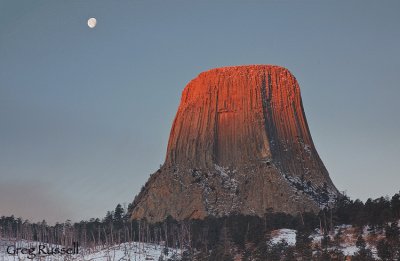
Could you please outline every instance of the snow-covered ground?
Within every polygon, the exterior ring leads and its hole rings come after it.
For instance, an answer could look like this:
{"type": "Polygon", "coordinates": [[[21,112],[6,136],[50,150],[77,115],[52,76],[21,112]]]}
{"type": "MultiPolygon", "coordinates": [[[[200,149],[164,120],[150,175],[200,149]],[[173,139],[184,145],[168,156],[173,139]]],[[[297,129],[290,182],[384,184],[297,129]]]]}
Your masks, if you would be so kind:
{"type": "MultiPolygon", "coordinates": [[[[37,257],[29,259],[27,254],[20,254],[16,256],[7,253],[7,246],[13,246],[20,248],[27,248],[38,247],[39,242],[33,242],[22,240],[15,242],[11,240],[0,239],[0,261],[18,261],[22,260],[26,261],[30,260],[51,261],[61,261],[63,260],[76,261],[146,261],[153,260],[158,261],[161,255],[164,260],[179,260],[181,255],[180,250],[168,248],[167,255],[164,254],[165,246],[156,244],[131,242],[107,247],[98,247],[94,249],[89,249],[79,248],[79,254],[67,255],[54,255],[41,257],[37,257]]],[[[339,240],[340,244],[340,250],[347,256],[353,256],[358,250],[356,243],[358,235],[362,232],[363,237],[366,242],[367,246],[373,253],[375,258],[377,258],[376,251],[376,244],[380,239],[384,237],[384,230],[379,230],[372,233],[369,227],[364,227],[361,231],[349,225],[343,225],[336,228],[330,236],[332,241],[339,240]],[[340,237],[337,236],[340,230],[340,237]]],[[[290,246],[295,246],[297,230],[287,229],[272,230],[270,244],[277,244],[284,241],[290,246]]],[[[321,241],[324,237],[317,228],[311,236],[312,241],[314,246],[321,245],[321,241]]],[[[60,247],[53,245],[49,245],[49,247],[60,247]]]]}
{"type": "Polygon", "coordinates": [[[296,235],[297,231],[296,230],[288,229],[280,229],[273,231],[271,234],[272,237],[270,241],[271,244],[276,244],[284,241],[289,244],[287,245],[294,246],[296,243],[296,235]]]}
{"type": "MultiPolygon", "coordinates": [[[[34,256],[27,253],[15,255],[7,254],[7,246],[16,246],[9,249],[13,252],[15,248],[30,248],[35,247],[38,249],[39,242],[31,242],[22,240],[22,241],[15,242],[4,240],[0,240],[0,261],[26,261],[30,260],[51,261],[60,261],[64,260],[73,261],[131,261],[148,261],[153,260],[158,261],[161,255],[164,261],[170,259],[175,260],[179,260],[180,256],[180,251],[175,249],[168,248],[168,254],[165,255],[164,250],[164,246],[150,243],[136,243],[138,242],[125,243],[108,247],[98,247],[95,249],[87,249],[79,248],[79,254],[63,255],[58,254],[42,256],[36,255],[34,256]]],[[[46,245],[50,247],[58,247],[54,245],[46,245]]]]}
{"type": "Polygon", "coordinates": [[[133,260],[137,261],[152,260],[158,260],[161,255],[163,255],[164,259],[175,257],[177,260],[180,256],[180,252],[181,251],[169,248],[168,251],[168,255],[164,255],[164,247],[160,245],[155,244],[143,243],[139,243],[136,242],[132,243],[127,243],[115,246],[91,253],[85,254],[83,260],[99,260],[97,261],[110,260],[112,261],[117,260],[133,260]]]}
{"type": "MultiPolygon", "coordinates": [[[[337,227],[336,227],[333,233],[329,235],[331,240],[334,241],[340,230],[340,235],[339,239],[340,245],[340,250],[347,256],[351,256],[357,253],[358,249],[356,246],[356,242],[360,231],[350,225],[342,225],[337,227]]],[[[284,241],[290,246],[295,246],[296,242],[296,235],[297,231],[290,229],[280,229],[272,231],[271,236],[270,244],[277,244],[284,241]]],[[[365,241],[367,246],[372,252],[375,258],[377,258],[377,254],[376,245],[378,241],[384,237],[384,230],[374,231],[376,232],[372,234],[368,226],[367,226],[362,229],[362,235],[365,241]]],[[[323,238],[323,235],[318,228],[311,234],[311,238],[314,246],[320,245],[323,238]]],[[[400,227],[400,220],[399,223],[400,227]]]]}

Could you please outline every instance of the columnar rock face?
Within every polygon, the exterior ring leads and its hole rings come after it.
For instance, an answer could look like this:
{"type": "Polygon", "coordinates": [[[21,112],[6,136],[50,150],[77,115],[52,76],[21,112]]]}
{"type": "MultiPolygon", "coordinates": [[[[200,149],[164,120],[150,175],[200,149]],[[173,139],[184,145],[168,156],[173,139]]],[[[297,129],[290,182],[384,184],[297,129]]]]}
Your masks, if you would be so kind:
{"type": "Polygon", "coordinates": [[[261,216],[267,211],[285,212],[294,214],[300,211],[315,210],[331,203],[339,194],[332,182],[314,146],[308,127],[302,104],[299,86],[294,76],[284,67],[266,65],[254,65],[218,68],[204,72],[190,82],[183,91],[180,105],[171,130],[165,163],[157,172],[152,175],[133,203],[132,218],[145,218],[151,221],[160,221],[171,215],[174,219],[203,218],[209,215],[220,216],[238,213],[261,216]]]}

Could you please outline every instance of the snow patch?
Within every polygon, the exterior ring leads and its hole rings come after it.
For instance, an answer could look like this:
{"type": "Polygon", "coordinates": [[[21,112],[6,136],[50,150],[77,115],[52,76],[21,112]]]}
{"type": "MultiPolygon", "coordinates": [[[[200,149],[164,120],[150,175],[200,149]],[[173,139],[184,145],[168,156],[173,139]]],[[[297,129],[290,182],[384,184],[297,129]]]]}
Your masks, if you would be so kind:
{"type": "Polygon", "coordinates": [[[179,250],[170,248],[164,252],[166,248],[162,245],[147,243],[131,242],[105,247],[107,246],[99,246],[95,248],[79,248],[79,254],[69,255],[55,255],[39,257],[38,256],[33,259],[28,259],[26,254],[20,254],[16,256],[8,254],[6,251],[7,247],[14,245],[17,247],[23,247],[27,248],[36,247],[38,250],[38,245],[41,244],[51,247],[56,247],[56,245],[42,243],[30,241],[22,240],[17,241],[13,240],[6,240],[0,239],[0,261],[29,260],[56,261],[68,260],[73,261],[106,261],[129,260],[141,261],[158,260],[160,256],[163,256],[164,260],[172,259],[173,260],[180,260],[181,254],[179,250]]]}
{"type": "Polygon", "coordinates": [[[294,246],[296,243],[296,235],[297,231],[292,229],[280,229],[272,231],[271,236],[272,234],[272,238],[270,241],[271,244],[277,244],[283,241],[285,241],[290,246],[294,246]]]}

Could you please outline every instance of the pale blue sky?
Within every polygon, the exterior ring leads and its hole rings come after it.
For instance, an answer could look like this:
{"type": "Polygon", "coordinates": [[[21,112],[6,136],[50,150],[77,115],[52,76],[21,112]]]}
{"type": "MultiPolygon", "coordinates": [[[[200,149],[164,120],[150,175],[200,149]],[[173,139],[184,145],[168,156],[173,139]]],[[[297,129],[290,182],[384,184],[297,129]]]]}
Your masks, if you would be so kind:
{"type": "Polygon", "coordinates": [[[1,0],[0,5],[0,215],[13,214],[34,220],[65,221],[101,217],[118,203],[131,202],[149,176],[163,162],[170,129],[184,85],[201,72],[214,67],[247,64],[275,64],[287,67],[299,80],[305,110],[315,144],[337,187],[352,197],[364,199],[393,194],[400,190],[399,160],[400,150],[399,82],[400,64],[400,1],[176,1],[26,0],[1,0]],[[89,17],[97,17],[97,27],[91,31],[86,24],[89,17]]]}

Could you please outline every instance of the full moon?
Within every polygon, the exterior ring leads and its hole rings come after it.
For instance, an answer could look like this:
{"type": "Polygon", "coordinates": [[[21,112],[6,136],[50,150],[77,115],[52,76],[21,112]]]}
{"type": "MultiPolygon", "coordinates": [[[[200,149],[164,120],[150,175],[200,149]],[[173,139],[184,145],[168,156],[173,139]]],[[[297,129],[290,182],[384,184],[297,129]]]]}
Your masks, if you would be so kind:
{"type": "Polygon", "coordinates": [[[96,26],[97,22],[96,18],[91,18],[89,19],[88,19],[87,23],[89,27],[90,28],[94,28],[96,26]]]}

